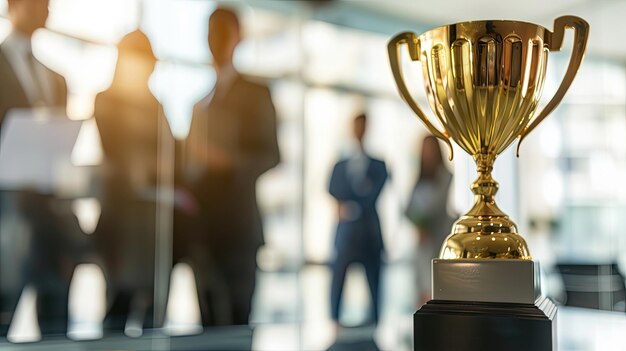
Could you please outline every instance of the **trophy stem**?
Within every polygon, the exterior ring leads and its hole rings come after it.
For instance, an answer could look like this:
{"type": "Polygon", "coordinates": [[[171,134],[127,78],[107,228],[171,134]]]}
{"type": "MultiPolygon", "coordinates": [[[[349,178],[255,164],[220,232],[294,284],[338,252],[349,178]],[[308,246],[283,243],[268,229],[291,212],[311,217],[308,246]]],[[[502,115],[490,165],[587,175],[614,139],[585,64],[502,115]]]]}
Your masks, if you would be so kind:
{"type": "Polygon", "coordinates": [[[475,202],[471,210],[465,215],[472,217],[508,217],[504,212],[500,210],[495,201],[495,195],[499,188],[498,182],[494,180],[491,174],[496,157],[494,154],[479,154],[474,156],[477,167],[478,178],[471,184],[471,189],[475,196],[475,202]]]}
{"type": "Polygon", "coordinates": [[[441,259],[492,259],[497,258],[530,260],[531,258],[526,242],[517,232],[517,225],[496,205],[495,196],[499,187],[498,183],[494,180],[491,174],[496,156],[495,154],[478,154],[473,156],[477,164],[478,177],[470,187],[475,196],[475,201],[471,210],[455,222],[450,236],[444,241],[440,255],[441,259]]]}

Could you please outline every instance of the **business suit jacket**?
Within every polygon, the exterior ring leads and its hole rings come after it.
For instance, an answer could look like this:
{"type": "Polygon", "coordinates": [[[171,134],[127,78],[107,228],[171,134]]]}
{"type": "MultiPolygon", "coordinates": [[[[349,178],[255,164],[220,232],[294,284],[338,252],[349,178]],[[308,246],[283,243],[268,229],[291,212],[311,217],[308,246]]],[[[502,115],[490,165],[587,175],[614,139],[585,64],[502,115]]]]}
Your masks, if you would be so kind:
{"type": "MultiPolygon", "coordinates": [[[[29,283],[33,284],[38,291],[39,300],[38,313],[42,334],[63,332],[65,325],[63,320],[67,318],[67,294],[69,290],[69,283],[78,254],[73,241],[80,230],[75,218],[68,207],[49,195],[25,191],[0,191],[0,221],[4,220],[2,214],[12,207],[28,223],[32,234],[29,244],[28,256],[22,262],[0,263],[10,265],[11,274],[19,275],[15,280],[15,284],[0,290],[0,312],[11,315],[16,305],[23,286],[29,283]]],[[[8,59],[5,55],[3,42],[0,46],[0,133],[8,111],[13,108],[31,108],[31,104],[8,59]]],[[[54,107],[66,107],[67,90],[64,78],[58,74],[48,69],[53,85],[54,107]]],[[[0,321],[0,335],[5,334],[8,326],[7,321],[0,321]]],[[[3,250],[14,250],[14,247],[0,247],[0,258],[3,250]]],[[[15,235],[12,229],[0,235],[15,235]]],[[[0,287],[3,287],[6,276],[1,276],[0,287]]],[[[3,274],[8,271],[2,269],[3,274]]]]}
{"type": "Polygon", "coordinates": [[[384,248],[379,218],[376,208],[376,203],[388,175],[384,162],[367,156],[368,162],[364,177],[358,184],[354,184],[354,178],[350,176],[348,169],[349,160],[342,160],[335,165],[332,174],[329,187],[330,194],[338,201],[344,204],[348,214],[348,218],[340,218],[336,231],[335,246],[339,255],[346,250],[357,253],[369,254],[380,252],[384,248]]]}
{"type": "Polygon", "coordinates": [[[262,226],[256,198],[256,182],[260,175],[277,165],[279,161],[276,126],[276,115],[268,87],[237,75],[225,91],[219,91],[220,87],[195,105],[189,134],[185,142],[185,181],[200,203],[203,231],[200,240],[215,248],[247,247],[253,249],[263,244],[262,226]],[[227,171],[213,169],[205,163],[207,149],[217,149],[229,156],[235,165],[227,171]]]}
{"type": "MultiPolygon", "coordinates": [[[[6,114],[11,108],[27,108],[32,107],[18,79],[2,49],[2,44],[0,44],[0,130],[6,114]]],[[[65,80],[61,75],[49,69],[48,70],[54,85],[54,105],[58,107],[65,107],[67,99],[67,89],[65,80]]]]}
{"type": "Polygon", "coordinates": [[[154,96],[140,96],[126,95],[112,88],[96,96],[94,114],[100,135],[104,158],[100,183],[101,191],[99,198],[102,205],[101,217],[93,237],[99,253],[104,261],[105,272],[112,288],[151,288],[153,284],[154,258],[156,229],[158,162],[159,143],[170,143],[173,138],[161,105],[154,96]]]}
{"type": "MultiPolygon", "coordinates": [[[[29,265],[35,268],[47,269],[51,262],[58,262],[63,260],[63,249],[59,246],[63,241],[63,236],[54,238],[42,232],[43,227],[39,225],[47,220],[52,221],[53,216],[44,212],[50,210],[44,205],[40,205],[28,211],[28,203],[38,196],[34,194],[12,193],[0,191],[0,221],[3,207],[14,206],[23,214],[24,218],[32,224],[35,236],[31,245],[31,255],[29,265]],[[35,222],[38,213],[42,214],[39,222],[35,222]]],[[[3,43],[0,47],[0,132],[7,113],[11,108],[27,108],[32,107],[9,61],[5,55],[3,43]]],[[[66,107],[67,90],[64,78],[58,74],[48,69],[53,82],[54,106],[59,107],[66,107]]],[[[39,196],[39,201],[53,201],[48,197],[39,196]]],[[[26,274],[36,274],[34,271],[26,274]]]]}
{"type": "MultiPolygon", "coordinates": [[[[32,107],[7,57],[4,55],[4,43],[0,45],[0,132],[7,113],[11,108],[28,108],[32,107]]],[[[54,85],[53,90],[55,105],[57,107],[65,107],[67,99],[67,90],[65,80],[62,76],[51,70],[46,68],[51,76],[54,85]]]]}

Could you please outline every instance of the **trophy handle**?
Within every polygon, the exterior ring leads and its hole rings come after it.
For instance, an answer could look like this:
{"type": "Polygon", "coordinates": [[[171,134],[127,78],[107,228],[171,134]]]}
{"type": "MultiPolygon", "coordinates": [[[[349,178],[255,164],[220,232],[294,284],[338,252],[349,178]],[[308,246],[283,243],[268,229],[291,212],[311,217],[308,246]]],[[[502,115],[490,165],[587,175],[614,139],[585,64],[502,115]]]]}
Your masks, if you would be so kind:
{"type": "Polygon", "coordinates": [[[575,33],[573,48],[568,67],[561,84],[553,97],[544,108],[530,124],[521,133],[517,148],[517,156],[519,156],[520,145],[524,138],[549,114],[558,106],[567,91],[571,85],[584,57],[586,48],[589,30],[589,26],[587,22],[581,18],[574,16],[563,16],[556,19],[554,25],[554,31],[551,35],[549,46],[550,51],[559,51],[562,46],[565,29],[570,28],[574,29],[575,33]]]}
{"type": "Polygon", "coordinates": [[[420,46],[419,39],[413,32],[404,32],[395,36],[388,44],[388,54],[391,68],[396,84],[403,99],[417,115],[431,133],[438,138],[444,141],[448,145],[450,153],[449,160],[453,160],[453,152],[452,145],[448,137],[447,132],[441,132],[433,125],[411,96],[405,83],[400,65],[399,53],[399,49],[402,44],[407,44],[410,56],[413,61],[419,61],[419,56],[420,46]]]}

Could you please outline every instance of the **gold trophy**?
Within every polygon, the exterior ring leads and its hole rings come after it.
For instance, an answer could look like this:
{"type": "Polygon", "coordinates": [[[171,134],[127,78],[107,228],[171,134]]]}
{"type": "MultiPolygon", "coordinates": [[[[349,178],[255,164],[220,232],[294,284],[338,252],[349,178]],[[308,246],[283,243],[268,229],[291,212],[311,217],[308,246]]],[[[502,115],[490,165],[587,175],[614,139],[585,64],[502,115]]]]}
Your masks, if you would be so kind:
{"type": "MultiPolygon", "coordinates": [[[[476,161],[478,176],[471,186],[476,201],[469,212],[456,221],[450,234],[443,244],[439,260],[433,260],[433,300],[416,313],[415,325],[417,351],[418,332],[426,338],[434,338],[437,333],[435,321],[417,321],[421,310],[428,309],[428,313],[437,313],[437,301],[461,301],[456,312],[461,313],[468,312],[462,308],[474,303],[523,304],[537,306],[550,321],[557,311],[548,299],[540,299],[537,270],[524,239],[518,234],[516,225],[497,205],[494,198],[499,185],[491,176],[495,158],[519,137],[517,153],[522,140],[557,107],[571,85],[584,57],[589,29],[587,22],[575,15],[556,18],[553,32],[539,25],[516,21],[496,20],[464,22],[438,27],[419,35],[409,32],[399,33],[388,43],[388,52],[392,71],[401,96],[430,131],[449,146],[452,160],[451,138],[476,161]],[[566,27],[574,30],[573,50],[566,72],[559,88],[541,112],[536,114],[544,83],[549,52],[561,50],[566,27]],[[413,99],[403,79],[399,51],[406,43],[411,60],[421,62],[428,102],[444,129],[439,131],[413,99]],[[428,332],[418,331],[418,325],[430,325],[428,332]]],[[[523,344],[521,349],[536,350],[543,348],[534,344],[523,344]]],[[[439,350],[437,340],[423,346],[430,350],[439,350]]],[[[463,350],[460,343],[440,348],[463,350]]],[[[494,326],[489,335],[493,339],[501,326],[494,326]]],[[[510,317],[515,320],[517,311],[512,311],[510,317]]]]}

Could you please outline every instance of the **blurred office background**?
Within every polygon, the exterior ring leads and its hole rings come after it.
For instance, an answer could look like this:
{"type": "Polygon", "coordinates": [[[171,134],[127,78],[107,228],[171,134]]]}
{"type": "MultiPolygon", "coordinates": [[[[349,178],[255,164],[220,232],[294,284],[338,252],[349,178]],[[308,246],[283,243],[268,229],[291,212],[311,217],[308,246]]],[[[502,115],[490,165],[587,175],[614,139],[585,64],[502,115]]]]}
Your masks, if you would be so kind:
{"type": "MultiPolygon", "coordinates": [[[[418,236],[403,214],[419,171],[420,142],[427,132],[398,95],[387,63],[386,44],[392,34],[407,30],[419,33],[438,25],[474,19],[513,19],[534,22],[552,30],[554,18],[567,14],[579,15],[590,23],[591,31],[587,57],[563,103],[522,145],[519,159],[511,146],[496,162],[494,178],[502,184],[497,199],[528,241],[533,257],[541,262],[545,293],[565,305],[572,284],[599,302],[590,308],[562,307],[559,318],[559,347],[563,350],[625,350],[619,333],[626,325],[622,272],[626,267],[626,235],[623,223],[626,213],[626,47],[622,43],[626,30],[621,26],[626,2],[605,0],[499,2],[495,1],[284,1],[221,1],[239,12],[244,39],[235,52],[235,66],[241,73],[268,83],[277,112],[281,163],[260,178],[257,193],[264,223],[265,243],[257,253],[258,270],[251,319],[254,330],[251,347],[256,350],[325,350],[338,343],[330,318],[330,268],[336,219],[334,203],[327,190],[333,164],[352,150],[351,125],[353,116],[365,110],[370,121],[365,143],[372,155],[385,160],[390,176],[377,203],[386,250],[381,281],[381,320],[377,327],[350,328],[342,334],[347,343],[373,340],[380,350],[412,350],[412,316],[416,306],[415,258],[418,236]],[[595,270],[589,277],[571,284],[567,280],[582,264],[595,270]]],[[[70,164],[58,175],[62,198],[68,202],[86,238],[94,233],[101,209],[89,177],[103,159],[97,127],[93,119],[95,96],[110,86],[117,56],[116,43],[139,26],[151,41],[158,62],[149,87],[162,105],[174,137],[182,141],[188,133],[193,105],[212,90],[216,77],[207,43],[208,18],[219,2],[174,0],[51,0],[47,28],[36,32],[32,42],[35,58],[65,77],[68,85],[67,116],[82,123],[70,164]]],[[[173,347],[168,338],[187,334],[191,344],[237,337],[202,329],[192,268],[182,262],[172,269],[172,226],[166,205],[156,232],[154,291],[156,319],[164,319],[164,327],[157,332],[126,326],[126,336],[111,336],[119,347],[144,348],[143,339],[150,337],[166,344],[150,343],[155,349],[173,347]]],[[[19,344],[41,339],[35,316],[35,292],[28,287],[23,291],[7,339],[0,339],[0,348],[35,348],[109,337],[101,329],[106,307],[106,280],[97,259],[76,266],[71,283],[69,341],[44,340],[39,343],[19,344]]],[[[370,297],[363,269],[355,265],[349,269],[340,320],[346,326],[359,326],[366,322],[370,297]]],[[[12,285],[26,251],[25,236],[5,234],[19,229],[19,224],[4,223],[0,244],[0,285],[12,285]]],[[[450,213],[466,212],[472,201],[469,185],[476,175],[472,160],[457,147],[454,160],[446,164],[454,174],[450,213]]],[[[542,102],[546,103],[558,86],[569,58],[572,34],[567,31],[565,48],[551,55],[542,102]]],[[[421,105],[427,107],[419,64],[411,63],[405,55],[407,79],[421,105]]],[[[10,33],[6,1],[0,2],[0,37],[10,33]]],[[[174,164],[173,154],[163,154],[163,164],[174,164]]],[[[165,178],[161,191],[167,197],[170,179],[165,178]]]]}

